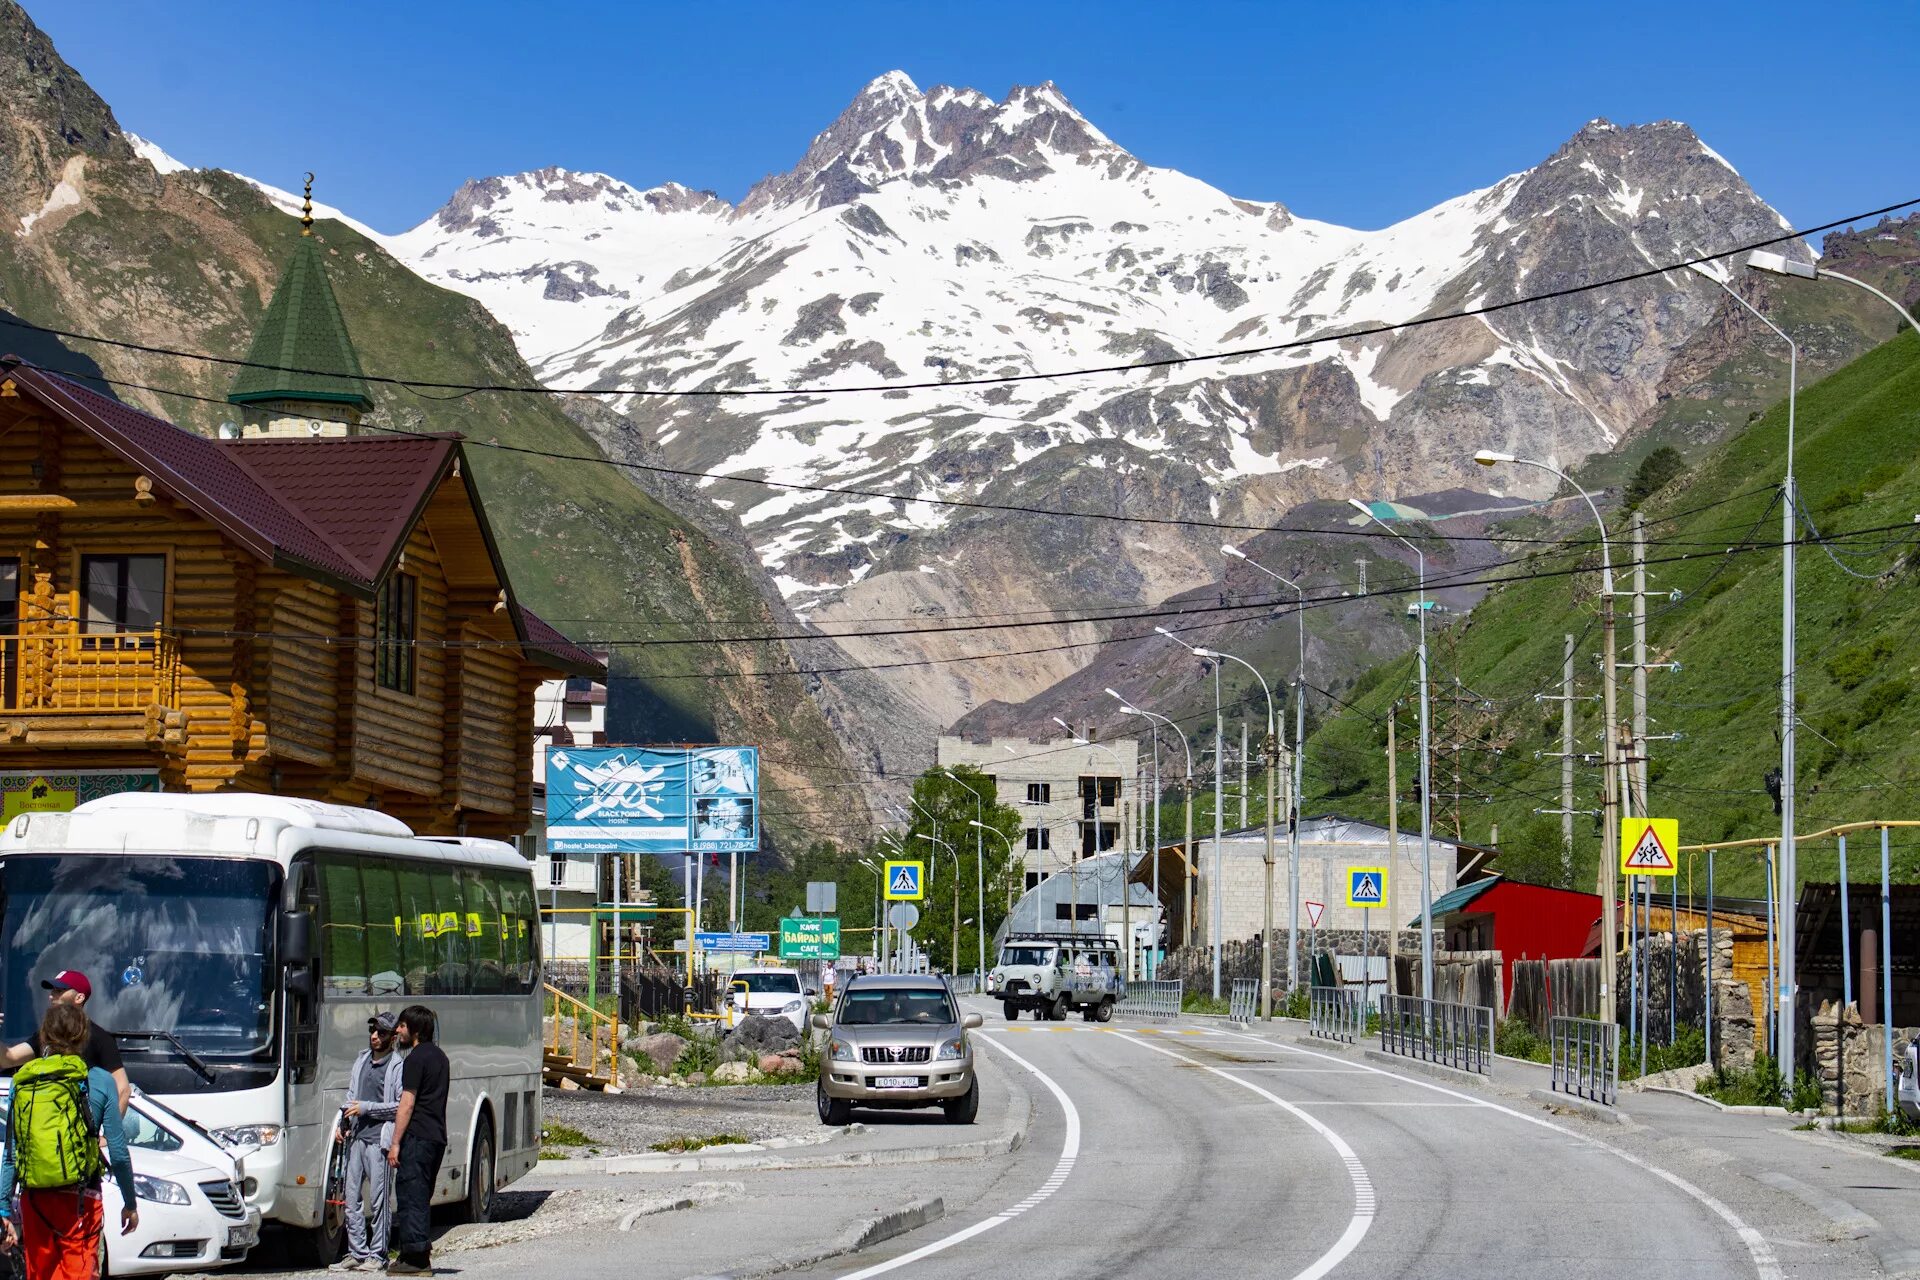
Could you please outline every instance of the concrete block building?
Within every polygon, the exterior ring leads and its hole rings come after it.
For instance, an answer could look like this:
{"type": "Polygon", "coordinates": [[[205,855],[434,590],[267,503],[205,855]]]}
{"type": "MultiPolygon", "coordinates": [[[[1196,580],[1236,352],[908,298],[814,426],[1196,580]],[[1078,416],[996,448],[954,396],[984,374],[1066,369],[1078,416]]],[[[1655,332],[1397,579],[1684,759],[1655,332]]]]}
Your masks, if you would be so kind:
{"type": "Polygon", "coordinates": [[[1081,744],[1069,739],[1037,741],[1023,737],[995,737],[983,740],[944,735],[938,740],[937,763],[942,767],[972,766],[994,779],[997,799],[1022,814],[1024,838],[1014,849],[1024,863],[1023,887],[1029,889],[1083,858],[1129,846],[1125,833],[1138,814],[1138,749],[1133,739],[1081,744]]]}

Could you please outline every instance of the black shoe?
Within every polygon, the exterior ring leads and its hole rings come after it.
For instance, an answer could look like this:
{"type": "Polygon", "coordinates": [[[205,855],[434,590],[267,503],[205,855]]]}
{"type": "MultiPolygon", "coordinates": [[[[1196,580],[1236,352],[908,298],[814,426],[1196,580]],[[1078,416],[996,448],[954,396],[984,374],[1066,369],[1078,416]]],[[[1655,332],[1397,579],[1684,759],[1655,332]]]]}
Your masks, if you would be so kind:
{"type": "Polygon", "coordinates": [[[400,1258],[388,1264],[386,1270],[388,1275],[430,1275],[434,1273],[430,1261],[422,1263],[400,1258]]]}

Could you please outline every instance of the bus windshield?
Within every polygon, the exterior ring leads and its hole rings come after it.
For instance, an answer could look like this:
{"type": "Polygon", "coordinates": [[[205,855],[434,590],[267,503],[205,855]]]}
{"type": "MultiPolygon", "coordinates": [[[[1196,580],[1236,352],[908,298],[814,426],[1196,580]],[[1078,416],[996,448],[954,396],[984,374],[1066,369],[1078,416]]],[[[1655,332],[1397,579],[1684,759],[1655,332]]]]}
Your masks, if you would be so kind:
{"type": "MultiPolygon", "coordinates": [[[[0,865],[0,1036],[11,1045],[34,1033],[48,1001],[40,983],[66,968],[86,973],[94,990],[86,1011],[94,1024],[115,1032],[168,1032],[201,1058],[249,1056],[268,1045],[271,1032],[271,920],[280,872],[276,866],[254,859],[107,855],[15,855],[0,865]]],[[[128,1039],[121,1046],[132,1072],[141,1058],[176,1054],[164,1039],[128,1039]]]]}

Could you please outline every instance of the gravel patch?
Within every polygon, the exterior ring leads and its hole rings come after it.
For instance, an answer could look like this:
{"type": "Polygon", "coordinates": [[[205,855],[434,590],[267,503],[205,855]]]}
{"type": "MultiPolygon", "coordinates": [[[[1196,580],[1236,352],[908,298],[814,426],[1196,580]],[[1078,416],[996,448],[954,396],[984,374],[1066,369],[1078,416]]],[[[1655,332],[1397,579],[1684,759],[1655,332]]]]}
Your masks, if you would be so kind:
{"type": "Polygon", "coordinates": [[[772,1138],[817,1137],[821,1130],[815,1107],[813,1084],[799,1085],[758,1085],[694,1088],[644,1088],[616,1095],[584,1091],[544,1090],[544,1122],[567,1125],[587,1135],[591,1145],[546,1149],[569,1159],[648,1153],[654,1144],[678,1137],[702,1137],[717,1134],[740,1134],[756,1142],[772,1138]]]}

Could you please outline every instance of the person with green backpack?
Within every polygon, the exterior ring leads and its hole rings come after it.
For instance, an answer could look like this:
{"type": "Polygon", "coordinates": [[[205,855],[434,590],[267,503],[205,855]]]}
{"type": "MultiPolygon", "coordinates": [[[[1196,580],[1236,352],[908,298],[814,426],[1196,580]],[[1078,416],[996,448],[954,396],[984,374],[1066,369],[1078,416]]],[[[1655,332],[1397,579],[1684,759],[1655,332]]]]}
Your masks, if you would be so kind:
{"type": "Polygon", "coordinates": [[[23,1244],[26,1280],[92,1280],[96,1273],[103,1222],[101,1191],[103,1171],[109,1167],[121,1192],[121,1234],[132,1233],[139,1225],[132,1169],[112,1076],[80,1059],[90,1031],[87,1017],[76,1004],[51,1004],[40,1027],[40,1055],[15,1072],[8,1102],[6,1141],[0,1156],[0,1239],[8,1249],[23,1244]],[[21,1187],[19,1224],[13,1220],[13,1192],[21,1187]]]}

